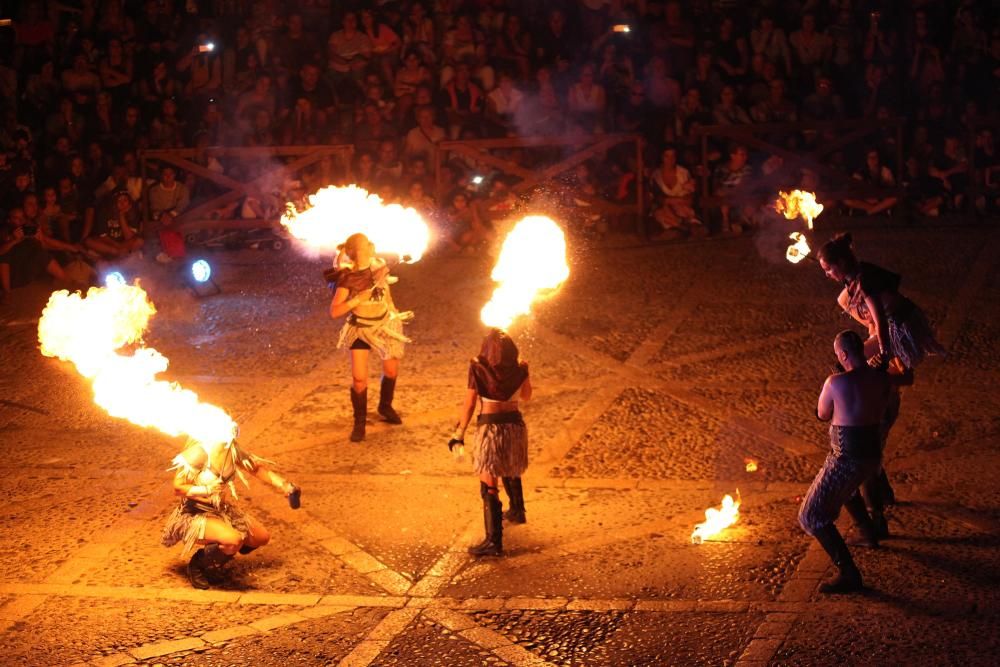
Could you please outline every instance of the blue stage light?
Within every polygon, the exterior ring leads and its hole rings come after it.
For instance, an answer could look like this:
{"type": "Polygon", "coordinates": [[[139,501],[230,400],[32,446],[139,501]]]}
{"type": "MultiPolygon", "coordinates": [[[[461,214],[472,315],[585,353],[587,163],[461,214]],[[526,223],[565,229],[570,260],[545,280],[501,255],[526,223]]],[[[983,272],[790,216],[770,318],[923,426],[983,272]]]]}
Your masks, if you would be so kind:
{"type": "Polygon", "coordinates": [[[208,262],[202,259],[198,259],[191,266],[191,275],[195,282],[200,283],[204,283],[210,280],[212,271],[208,262]]]}

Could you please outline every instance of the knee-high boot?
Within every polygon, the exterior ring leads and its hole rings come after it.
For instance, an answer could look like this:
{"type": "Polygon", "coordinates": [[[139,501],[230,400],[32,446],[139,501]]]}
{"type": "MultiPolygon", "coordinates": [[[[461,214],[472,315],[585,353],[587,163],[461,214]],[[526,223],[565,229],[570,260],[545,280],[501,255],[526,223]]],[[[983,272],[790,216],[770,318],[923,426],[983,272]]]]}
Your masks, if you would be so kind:
{"type": "Polygon", "coordinates": [[[350,435],[350,442],[359,442],[365,439],[365,433],[367,409],[367,387],[358,393],[353,387],[350,389],[351,395],[351,400],[353,411],[353,428],[350,435]]]}
{"type": "Polygon", "coordinates": [[[503,484],[509,499],[509,509],[503,513],[503,518],[512,523],[517,523],[521,524],[526,523],[526,514],[523,495],[522,482],[521,477],[503,477],[503,484]]]}
{"type": "Polygon", "coordinates": [[[844,506],[848,512],[857,528],[859,533],[859,538],[852,542],[852,544],[870,548],[878,548],[878,537],[876,526],[868,512],[865,502],[860,493],[856,491],[848,500],[844,506]]]}
{"type": "Polygon", "coordinates": [[[192,557],[187,567],[187,572],[193,587],[200,589],[207,589],[213,584],[219,583],[223,578],[223,568],[234,557],[222,551],[217,543],[212,543],[197,551],[192,557]]]}
{"type": "Polygon", "coordinates": [[[484,521],[486,532],[485,538],[480,544],[473,546],[468,549],[469,554],[476,557],[491,556],[501,556],[503,552],[502,539],[502,507],[497,488],[489,486],[481,482],[481,493],[483,500],[484,521]]]}
{"type": "Polygon", "coordinates": [[[847,546],[835,525],[832,523],[814,532],[814,536],[827,553],[839,571],[838,575],[833,579],[820,585],[819,590],[823,593],[846,593],[861,590],[863,586],[861,574],[854,562],[847,546]]]}
{"type": "Polygon", "coordinates": [[[880,540],[886,539],[890,536],[887,522],[884,511],[884,488],[881,476],[876,475],[865,482],[862,486],[862,492],[870,513],[872,521],[874,525],[875,536],[880,540]]]}
{"type": "Polygon", "coordinates": [[[396,378],[383,377],[381,381],[380,392],[380,398],[377,410],[378,414],[387,422],[391,424],[401,424],[402,421],[398,414],[392,406],[396,382],[396,378]]]}

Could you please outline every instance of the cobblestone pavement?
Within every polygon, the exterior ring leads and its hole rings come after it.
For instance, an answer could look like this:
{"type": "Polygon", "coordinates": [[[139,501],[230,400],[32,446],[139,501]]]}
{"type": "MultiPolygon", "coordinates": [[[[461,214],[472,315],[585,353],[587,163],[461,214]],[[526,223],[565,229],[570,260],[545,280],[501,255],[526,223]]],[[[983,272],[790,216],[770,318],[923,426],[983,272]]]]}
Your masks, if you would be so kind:
{"type": "Polygon", "coordinates": [[[524,481],[529,523],[505,530],[505,558],[475,563],[464,552],[483,531],[477,483],[466,462],[456,462],[443,446],[464,390],[466,366],[482,335],[477,312],[490,292],[490,258],[430,258],[400,269],[395,301],[417,312],[397,394],[403,427],[372,421],[364,444],[349,444],[348,362],[337,351],[319,264],[295,255],[244,252],[214,256],[223,294],[197,301],[153,267],[143,269],[144,282],[159,310],[147,340],[172,360],[168,375],[240,419],[244,445],[275,462],[304,488],[303,508],[295,513],[277,496],[253,482],[244,503],[273,531],[273,543],[233,564],[227,584],[207,592],[189,588],[179,550],[159,547],[160,526],[173,503],[166,467],[182,443],[109,417],[91,403],[89,388],[66,364],[40,357],[34,332],[45,292],[20,292],[0,317],[0,437],[3,459],[0,481],[0,629],[4,664],[21,665],[789,665],[994,664],[1000,644],[1000,447],[998,235],[984,228],[858,229],[856,242],[863,257],[904,273],[904,289],[935,319],[950,355],[921,367],[886,456],[901,501],[891,512],[892,537],[877,551],[855,551],[870,590],[861,595],[822,597],[815,590],[831,568],[826,557],[795,524],[798,503],[824,455],[825,431],[813,417],[814,398],[831,363],[831,338],[848,323],[835,307],[836,288],[810,263],[787,265],[782,234],[656,247],[595,249],[573,244],[571,281],[514,332],[531,367],[537,396],[525,406],[533,461],[524,481]],[[688,539],[704,510],[739,489],[740,521],[714,540],[695,546],[688,539]]]}

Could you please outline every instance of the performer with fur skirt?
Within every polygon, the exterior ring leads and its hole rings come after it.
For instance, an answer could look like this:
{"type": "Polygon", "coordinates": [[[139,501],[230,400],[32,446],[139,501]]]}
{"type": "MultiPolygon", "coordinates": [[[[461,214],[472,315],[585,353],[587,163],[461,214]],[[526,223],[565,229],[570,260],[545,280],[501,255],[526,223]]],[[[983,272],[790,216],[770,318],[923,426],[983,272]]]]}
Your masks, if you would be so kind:
{"type": "Polygon", "coordinates": [[[232,440],[212,446],[190,441],[187,448],[173,459],[175,494],[180,497],[180,504],[168,517],[162,536],[162,545],[169,547],[184,541],[186,554],[196,544],[204,546],[193,555],[187,568],[189,578],[194,588],[205,589],[222,580],[222,568],[238,553],[245,555],[269,542],[270,534],[263,525],[231,501],[238,499],[235,482],[237,478],[247,486],[247,473],[265,482],[286,496],[293,510],[300,507],[301,489],[267,466],[269,462],[242,449],[233,436],[232,440]]]}
{"type": "Polygon", "coordinates": [[[448,444],[449,450],[458,445],[464,445],[464,435],[475,411],[477,399],[480,406],[475,435],[473,458],[475,472],[479,475],[486,533],[484,540],[467,551],[475,557],[502,555],[502,518],[512,523],[526,523],[526,517],[521,478],[528,465],[527,429],[518,406],[519,400],[529,400],[532,392],[527,363],[520,360],[517,346],[508,334],[498,329],[492,329],[483,340],[479,355],[470,362],[468,388],[455,431],[448,444]],[[501,478],[509,500],[509,511],[503,514],[498,485],[501,478]]]}
{"type": "Polygon", "coordinates": [[[377,412],[389,424],[401,424],[402,420],[393,407],[394,393],[404,346],[409,340],[403,333],[403,324],[412,319],[412,311],[398,312],[391,297],[390,285],[395,282],[385,261],[375,255],[375,247],[364,234],[357,233],[350,236],[341,247],[341,251],[337,261],[340,268],[336,275],[336,287],[330,310],[331,317],[337,319],[346,315],[347,319],[340,333],[338,348],[346,348],[350,350],[352,369],[352,386],[350,391],[354,423],[350,438],[351,442],[361,442],[365,436],[367,413],[367,384],[369,351],[375,350],[382,359],[382,378],[377,412]]]}

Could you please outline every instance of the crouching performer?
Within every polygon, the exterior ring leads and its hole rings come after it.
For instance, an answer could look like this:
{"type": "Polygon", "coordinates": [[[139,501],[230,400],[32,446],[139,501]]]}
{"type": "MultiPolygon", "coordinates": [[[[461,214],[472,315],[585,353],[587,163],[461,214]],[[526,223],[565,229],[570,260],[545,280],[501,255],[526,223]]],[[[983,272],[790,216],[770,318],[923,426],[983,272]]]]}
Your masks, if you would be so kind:
{"type": "Polygon", "coordinates": [[[842,331],[835,339],[834,350],[839,362],[846,371],[828,376],[818,400],[816,415],[821,421],[832,421],[829,430],[831,449],[822,468],[812,483],[800,507],[798,519],[804,531],[817,539],[839,570],[837,578],[820,586],[822,593],[842,593],[860,590],[863,585],[862,578],[835,523],[842,506],[846,507],[861,534],[861,544],[875,548],[878,544],[876,526],[857,490],[863,486],[873,505],[873,513],[881,519],[882,507],[878,475],[881,468],[882,440],[880,423],[896,384],[908,382],[912,375],[893,376],[868,364],[865,356],[864,343],[859,335],[852,331],[842,331]]]}
{"type": "Polygon", "coordinates": [[[392,405],[399,368],[399,361],[402,357],[405,343],[411,342],[403,334],[403,324],[413,319],[412,311],[398,311],[391,297],[390,286],[395,282],[385,261],[375,255],[375,247],[365,235],[358,233],[349,237],[342,246],[338,262],[339,271],[336,275],[336,288],[330,308],[330,316],[335,319],[348,315],[340,334],[338,348],[350,349],[352,372],[351,399],[354,423],[349,440],[357,443],[365,438],[367,415],[368,352],[375,350],[382,359],[382,376],[377,413],[389,424],[401,424],[402,420],[392,405]]]}
{"type": "Polygon", "coordinates": [[[169,547],[179,542],[185,542],[185,554],[196,545],[204,545],[194,553],[187,567],[189,579],[195,588],[206,589],[222,580],[222,568],[238,553],[245,555],[269,542],[270,535],[261,523],[231,502],[238,499],[234,482],[237,478],[247,487],[247,472],[286,496],[291,507],[298,510],[301,500],[301,489],[266,466],[268,462],[242,449],[235,439],[211,446],[191,441],[187,448],[173,459],[175,494],[180,497],[180,503],[168,517],[162,536],[163,545],[169,547]]]}
{"type": "Polygon", "coordinates": [[[518,400],[529,400],[532,392],[527,363],[520,360],[517,346],[505,332],[495,328],[484,338],[479,356],[471,361],[468,379],[468,389],[456,429],[448,445],[451,451],[455,445],[464,445],[464,434],[471,420],[477,399],[480,403],[473,454],[474,470],[479,475],[486,533],[483,542],[467,549],[472,556],[502,556],[502,518],[512,523],[526,523],[526,517],[521,478],[528,465],[527,429],[518,406],[518,400]],[[503,513],[499,497],[498,478],[502,480],[509,499],[509,512],[503,513]]]}

